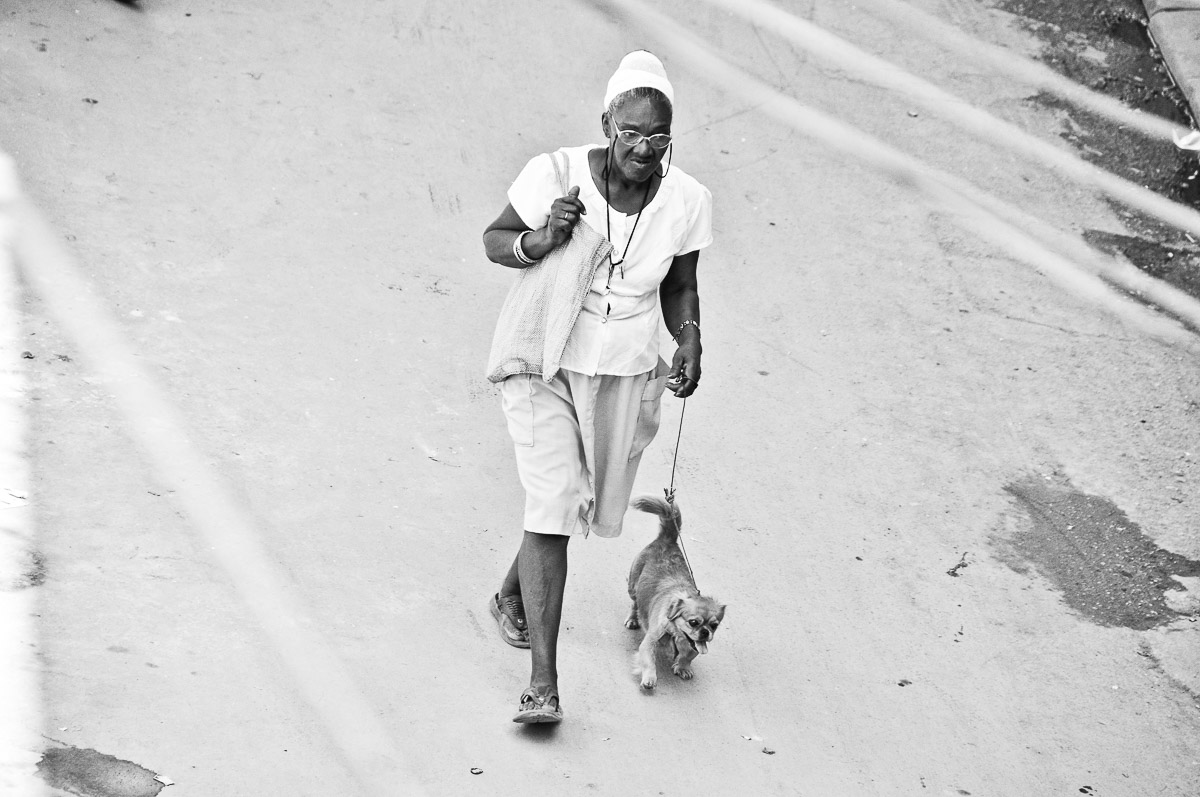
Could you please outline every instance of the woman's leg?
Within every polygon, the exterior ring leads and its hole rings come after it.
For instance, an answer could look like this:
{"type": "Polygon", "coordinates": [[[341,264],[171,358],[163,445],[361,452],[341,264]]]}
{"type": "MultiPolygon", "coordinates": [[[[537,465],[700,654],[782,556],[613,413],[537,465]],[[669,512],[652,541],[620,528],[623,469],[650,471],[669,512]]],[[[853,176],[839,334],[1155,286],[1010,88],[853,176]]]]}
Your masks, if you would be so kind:
{"type": "Polygon", "coordinates": [[[557,651],[567,570],[567,547],[571,534],[584,528],[581,520],[591,501],[591,491],[573,395],[565,377],[547,385],[539,379],[511,380],[504,382],[505,412],[514,441],[519,476],[526,493],[523,535],[519,551],[501,583],[500,596],[509,607],[518,602],[523,610],[531,656],[530,689],[523,695],[515,722],[555,722],[562,717],[557,710],[558,684],[557,651]],[[525,435],[525,423],[530,424],[529,434],[525,435]]]}
{"type": "Polygon", "coordinates": [[[520,555],[519,550],[498,591],[489,601],[489,610],[496,621],[501,637],[507,644],[520,648],[530,648],[527,621],[521,596],[518,564],[520,555]]]}
{"type": "Polygon", "coordinates": [[[530,686],[542,693],[549,689],[557,694],[558,683],[557,660],[557,648],[567,572],[567,552],[568,536],[539,534],[525,531],[518,559],[519,583],[529,629],[532,659],[530,686]]]}
{"type": "Polygon", "coordinates": [[[519,549],[502,583],[499,593],[501,598],[509,596],[521,597],[521,593],[519,571],[520,549],[519,549]]]}

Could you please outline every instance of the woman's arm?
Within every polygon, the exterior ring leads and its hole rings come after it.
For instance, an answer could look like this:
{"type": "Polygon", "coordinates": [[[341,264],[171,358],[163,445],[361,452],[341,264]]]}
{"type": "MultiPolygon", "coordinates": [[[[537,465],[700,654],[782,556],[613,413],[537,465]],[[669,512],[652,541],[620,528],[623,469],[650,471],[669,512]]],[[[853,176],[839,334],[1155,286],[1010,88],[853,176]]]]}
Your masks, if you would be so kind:
{"type": "Polygon", "coordinates": [[[701,360],[702,348],[700,339],[697,270],[699,250],[674,257],[667,274],[660,286],[660,300],[665,324],[677,342],[678,347],[672,361],[668,386],[677,397],[685,398],[695,392],[701,376],[701,360]]]}
{"type": "MultiPolygon", "coordinates": [[[[529,260],[538,261],[571,236],[572,230],[586,210],[578,197],[579,189],[577,185],[570,189],[567,195],[553,201],[546,226],[525,236],[521,243],[523,252],[529,260]]],[[[522,219],[510,203],[482,234],[486,255],[490,261],[511,268],[525,268],[530,265],[519,260],[512,249],[518,236],[531,229],[522,219]]]]}

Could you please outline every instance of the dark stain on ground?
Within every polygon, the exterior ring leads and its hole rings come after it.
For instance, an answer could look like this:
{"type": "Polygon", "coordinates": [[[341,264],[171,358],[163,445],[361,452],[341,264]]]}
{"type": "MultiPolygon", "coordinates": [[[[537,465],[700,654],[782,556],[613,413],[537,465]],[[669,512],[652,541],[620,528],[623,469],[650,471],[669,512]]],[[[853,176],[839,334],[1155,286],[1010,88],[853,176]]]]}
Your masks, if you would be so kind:
{"type": "Polygon", "coordinates": [[[999,7],[1022,18],[1028,28],[1044,42],[1042,62],[1078,83],[1115,98],[1130,106],[1188,126],[1191,116],[1184,97],[1175,85],[1148,33],[1147,19],[1141,0],[1062,0],[1055,2],[1040,0],[1000,0],[999,7]],[[1095,53],[1102,53],[1102,59],[1094,58],[1095,53]]]}
{"type": "Polygon", "coordinates": [[[41,778],[52,787],[82,797],[153,797],[159,793],[165,784],[156,780],[154,773],[132,762],[123,760],[89,749],[64,747],[47,749],[36,767],[41,778]]]}
{"type": "Polygon", "coordinates": [[[1138,265],[1144,272],[1169,283],[1193,296],[1200,297],[1200,248],[1184,236],[1172,236],[1173,243],[1165,243],[1146,237],[1112,233],[1088,229],[1084,234],[1085,240],[1095,248],[1112,255],[1121,254],[1138,265]]]}
{"type": "Polygon", "coordinates": [[[1166,605],[1164,591],[1182,589],[1171,576],[1200,576],[1200,563],[1157,547],[1122,510],[1106,498],[1079,492],[1066,478],[1034,475],[1004,488],[1021,504],[1031,522],[1005,543],[1016,556],[1007,563],[1019,572],[1026,572],[1029,564],[1056,587],[1069,607],[1096,624],[1146,630],[1179,617],[1166,605]]]}
{"type": "Polygon", "coordinates": [[[16,579],[12,585],[12,589],[23,589],[40,586],[45,582],[47,574],[45,558],[41,552],[31,549],[28,553],[28,563],[19,578],[16,579]]]}
{"type": "MultiPolygon", "coordinates": [[[[1001,0],[995,5],[1022,18],[1028,28],[1044,42],[1040,61],[1084,86],[1118,99],[1129,106],[1171,120],[1184,129],[1192,127],[1193,114],[1148,35],[1146,13],[1140,0],[1001,0]],[[1088,57],[1098,52],[1103,58],[1088,57]]],[[[1182,151],[1169,142],[1152,139],[1044,93],[1029,98],[1038,105],[1060,109],[1070,118],[1060,136],[1074,145],[1082,158],[1173,200],[1200,209],[1200,164],[1195,153],[1182,151]]],[[[1200,247],[1195,239],[1149,216],[1111,202],[1132,235],[1088,231],[1087,238],[1094,246],[1111,254],[1123,254],[1132,264],[1196,297],[1200,297],[1200,247]]]]}

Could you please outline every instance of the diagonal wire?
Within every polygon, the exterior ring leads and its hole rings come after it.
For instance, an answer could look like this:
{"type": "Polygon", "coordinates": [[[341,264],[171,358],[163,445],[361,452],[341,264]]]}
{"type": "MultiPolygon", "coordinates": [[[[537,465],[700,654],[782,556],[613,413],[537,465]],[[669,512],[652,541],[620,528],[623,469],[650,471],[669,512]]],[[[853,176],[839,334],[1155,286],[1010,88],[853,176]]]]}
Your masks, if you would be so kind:
{"type": "Polygon", "coordinates": [[[983,63],[1016,80],[1048,92],[1121,125],[1137,130],[1150,137],[1173,142],[1179,126],[1157,116],[1132,109],[1115,99],[1089,89],[1061,75],[1044,65],[1014,53],[1009,49],[972,37],[954,26],[902,0],[856,0],[857,4],[869,8],[920,37],[931,41],[976,63],[983,63]]]}
{"type": "Polygon", "coordinates": [[[1182,230],[1187,230],[1200,238],[1200,213],[1133,182],[1105,170],[1028,133],[1019,127],[1003,120],[881,58],[867,52],[814,24],[762,0],[703,0],[709,4],[739,16],[747,21],[771,31],[815,55],[874,84],[901,93],[954,124],[996,145],[1041,163],[1083,184],[1098,189],[1113,199],[1140,210],[1182,230]]]}
{"type": "Polygon", "coordinates": [[[668,48],[676,60],[685,63],[698,74],[766,114],[801,133],[876,170],[896,182],[917,191],[961,223],[1021,261],[1032,264],[1069,289],[1111,311],[1122,320],[1166,341],[1191,344],[1195,340],[1179,326],[1115,293],[1104,280],[1111,281],[1132,292],[1143,294],[1193,327],[1200,330],[1200,301],[1111,257],[1101,255],[1074,237],[1060,232],[1034,216],[984,192],[967,181],[931,167],[879,139],[781,93],[719,58],[702,40],[665,15],[632,0],[587,0],[590,4],[646,32],[668,48]],[[1083,269],[1081,263],[1100,273],[1103,280],[1083,269]]]}
{"type": "Polygon", "coordinates": [[[266,549],[252,520],[192,443],[181,417],[128,345],[97,294],[62,245],[57,234],[28,200],[19,198],[9,209],[18,227],[14,250],[24,278],[45,300],[92,368],[105,379],[134,439],[141,445],[160,478],[174,487],[178,501],[211,549],[282,659],[302,697],[318,715],[364,795],[425,795],[402,751],[342,662],[317,630],[302,599],[266,549]]]}

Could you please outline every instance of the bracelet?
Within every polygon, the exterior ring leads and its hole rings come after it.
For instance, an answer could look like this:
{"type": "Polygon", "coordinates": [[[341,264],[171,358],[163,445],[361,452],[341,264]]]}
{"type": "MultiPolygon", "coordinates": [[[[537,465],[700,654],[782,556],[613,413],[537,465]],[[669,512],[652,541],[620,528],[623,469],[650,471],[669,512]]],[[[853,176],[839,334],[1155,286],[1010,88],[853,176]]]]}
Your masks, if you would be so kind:
{"type": "Polygon", "coordinates": [[[677,340],[687,326],[691,325],[697,329],[697,333],[700,334],[700,327],[698,321],[691,319],[685,319],[680,325],[673,337],[677,340]]]}
{"type": "Polygon", "coordinates": [[[515,258],[524,266],[533,266],[537,261],[528,257],[522,247],[522,242],[525,235],[529,234],[530,230],[525,230],[518,235],[514,240],[512,250],[515,258]]]}

